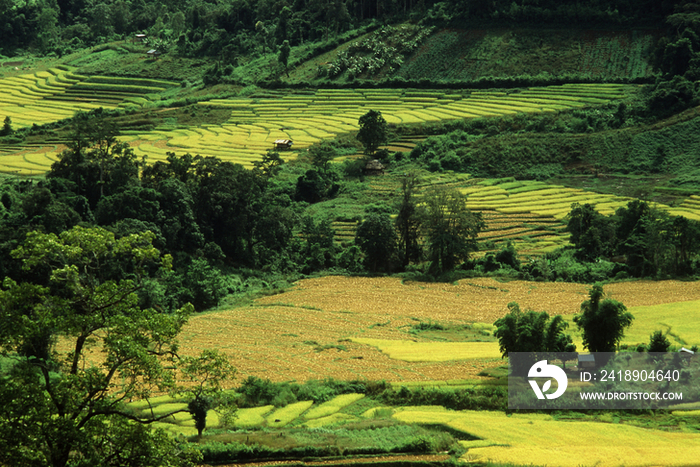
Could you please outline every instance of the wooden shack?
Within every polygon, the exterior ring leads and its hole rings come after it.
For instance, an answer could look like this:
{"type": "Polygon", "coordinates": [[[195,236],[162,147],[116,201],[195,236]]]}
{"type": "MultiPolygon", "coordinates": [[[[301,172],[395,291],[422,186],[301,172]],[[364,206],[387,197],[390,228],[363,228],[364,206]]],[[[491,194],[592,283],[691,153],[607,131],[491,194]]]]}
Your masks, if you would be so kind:
{"type": "Polygon", "coordinates": [[[274,147],[275,149],[284,150],[288,150],[292,149],[293,141],[289,139],[278,139],[274,141],[274,147]]]}
{"type": "Polygon", "coordinates": [[[136,43],[137,42],[145,42],[147,35],[145,34],[137,34],[132,38],[132,42],[136,43]]]}
{"type": "Polygon", "coordinates": [[[146,53],[147,57],[154,59],[157,59],[161,54],[161,52],[159,50],[155,49],[151,49],[147,52],[146,53]]]}
{"type": "Polygon", "coordinates": [[[596,365],[595,360],[595,356],[592,354],[578,354],[578,360],[577,365],[578,369],[595,369],[596,365]]]}
{"type": "Polygon", "coordinates": [[[375,159],[367,162],[367,163],[363,170],[363,175],[383,175],[385,167],[383,165],[379,160],[375,159]]]}

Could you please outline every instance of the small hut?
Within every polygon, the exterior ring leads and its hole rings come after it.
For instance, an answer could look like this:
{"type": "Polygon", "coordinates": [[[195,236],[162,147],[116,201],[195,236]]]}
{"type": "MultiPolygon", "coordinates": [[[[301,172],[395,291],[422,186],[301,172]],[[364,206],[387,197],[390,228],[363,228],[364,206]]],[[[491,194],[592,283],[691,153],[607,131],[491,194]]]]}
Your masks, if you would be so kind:
{"type": "Polygon", "coordinates": [[[147,38],[146,34],[137,34],[133,37],[132,42],[136,43],[137,42],[145,42],[146,38],[147,38]]]}
{"type": "Polygon", "coordinates": [[[151,58],[156,59],[161,55],[161,52],[159,50],[155,49],[151,49],[147,52],[146,53],[147,57],[151,58]]]}
{"type": "Polygon", "coordinates": [[[592,354],[578,354],[578,363],[577,365],[578,369],[595,369],[596,364],[595,363],[595,356],[592,354]]]}
{"type": "Polygon", "coordinates": [[[274,141],[274,145],[275,149],[284,150],[289,150],[292,148],[293,142],[292,140],[286,139],[278,139],[274,141]]]}
{"type": "Polygon", "coordinates": [[[367,163],[363,170],[364,175],[383,175],[385,167],[383,165],[379,160],[375,159],[367,162],[367,163]]]}

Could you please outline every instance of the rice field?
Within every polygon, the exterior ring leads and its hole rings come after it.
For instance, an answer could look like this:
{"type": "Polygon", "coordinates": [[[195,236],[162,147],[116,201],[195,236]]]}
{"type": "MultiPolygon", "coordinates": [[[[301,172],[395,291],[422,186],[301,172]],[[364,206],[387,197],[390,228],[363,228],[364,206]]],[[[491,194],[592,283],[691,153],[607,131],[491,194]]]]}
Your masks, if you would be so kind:
{"type": "MultiPolygon", "coordinates": [[[[474,342],[452,346],[407,333],[417,320],[450,324],[483,323],[490,324],[507,313],[507,303],[519,302],[521,308],[571,316],[577,313],[588,294],[586,285],[567,283],[536,283],[520,281],[501,283],[489,278],[462,280],[455,284],[402,282],[399,278],[367,278],[334,276],[302,280],[286,293],[258,299],[250,306],[194,316],[181,334],[181,350],[184,355],[194,355],[207,348],[216,348],[230,356],[238,370],[238,382],[251,375],[278,381],[303,381],[323,378],[386,380],[400,383],[484,379],[477,374],[486,368],[502,364],[497,344],[474,342]],[[434,358],[415,358],[421,353],[434,358]]],[[[636,316],[634,307],[655,306],[700,300],[700,290],[696,283],[673,281],[649,282],[640,281],[605,285],[605,292],[626,305],[636,316]]],[[[669,311],[667,320],[674,331],[683,336],[697,335],[694,325],[681,323],[681,318],[694,306],[688,303],[682,311],[669,311]]],[[[649,331],[657,325],[640,312],[629,334],[634,344],[639,333],[647,343],[649,331]]],[[[692,337],[685,338],[692,345],[692,337]]]]}
{"type": "MultiPolygon", "coordinates": [[[[77,75],[73,67],[61,67],[39,72],[0,79],[0,121],[9,116],[14,129],[49,123],[72,117],[77,111],[89,111],[100,107],[110,109],[121,107],[142,107],[151,102],[150,95],[157,94],[177,84],[169,81],[77,75]]],[[[62,148],[58,146],[30,145],[4,146],[0,149],[0,172],[21,175],[40,175],[47,172],[62,148]]]]}
{"type": "Polygon", "coordinates": [[[443,424],[476,437],[476,440],[459,442],[468,450],[460,460],[470,463],[482,463],[489,462],[522,465],[535,465],[564,467],[597,466],[605,467],[662,465],[667,466],[683,466],[696,465],[700,450],[700,439],[695,432],[672,432],[637,427],[629,425],[576,420],[566,421],[555,420],[548,414],[509,414],[485,411],[450,411],[440,407],[406,407],[397,409],[393,417],[407,423],[443,424]]]}
{"type": "Polygon", "coordinates": [[[446,120],[550,111],[604,104],[624,96],[633,89],[627,86],[603,85],[564,85],[532,89],[521,93],[487,92],[483,91],[459,94],[438,91],[382,89],[369,90],[355,89],[322,89],[297,94],[267,93],[262,97],[214,99],[198,103],[204,107],[225,108],[231,111],[229,121],[221,125],[206,126],[194,131],[173,130],[161,133],[163,137],[154,139],[151,134],[137,134],[138,139],[144,141],[135,148],[139,156],[148,155],[151,160],[163,160],[169,151],[215,156],[248,166],[273,146],[275,139],[292,139],[297,153],[322,140],[358,130],[358,118],[370,110],[380,111],[389,124],[416,124],[446,120]],[[156,144],[159,139],[167,140],[166,144],[156,144]]]}
{"type": "MultiPolygon", "coordinates": [[[[431,90],[391,89],[364,90],[358,89],[324,89],[294,94],[266,92],[264,96],[208,100],[198,104],[205,107],[230,110],[229,120],[223,124],[184,129],[165,129],[148,132],[126,132],[120,139],[130,143],[139,157],[147,155],[149,161],[164,160],[169,152],[214,156],[249,167],[273,146],[276,139],[290,139],[294,141],[292,157],[315,143],[357,130],[359,117],[371,110],[381,111],[388,124],[417,124],[447,120],[528,113],[545,112],[604,104],[633,92],[634,87],[619,85],[575,85],[570,84],[509,92],[468,91],[458,94],[431,90]]],[[[0,98],[0,116],[9,115],[18,127],[50,122],[70,117],[78,110],[88,110],[99,107],[109,108],[148,105],[152,96],[176,84],[167,81],[78,75],[66,68],[0,80],[0,90],[8,90],[4,98],[0,98]]],[[[5,162],[0,158],[0,170],[10,173],[29,175],[48,170],[50,162],[36,168],[16,160],[5,162]]],[[[24,147],[21,153],[49,159],[56,158],[57,151],[39,153],[24,147]]]]}
{"type": "MultiPolygon", "coordinates": [[[[356,420],[359,418],[340,412],[365,396],[361,394],[343,394],[335,397],[324,403],[316,404],[312,401],[301,401],[293,403],[281,408],[276,408],[272,405],[258,407],[238,409],[233,420],[233,427],[239,429],[249,429],[259,427],[281,428],[291,423],[313,428],[356,420]]],[[[146,416],[159,416],[180,410],[187,410],[187,404],[183,399],[166,396],[160,396],[149,400],[139,400],[127,403],[127,407],[135,411],[139,411],[146,416]]],[[[157,425],[174,434],[182,434],[189,436],[196,434],[194,422],[189,412],[183,411],[166,418],[157,425]]],[[[219,413],[215,410],[209,410],[207,414],[207,428],[220,428],[222,424],[219,413]]]]}

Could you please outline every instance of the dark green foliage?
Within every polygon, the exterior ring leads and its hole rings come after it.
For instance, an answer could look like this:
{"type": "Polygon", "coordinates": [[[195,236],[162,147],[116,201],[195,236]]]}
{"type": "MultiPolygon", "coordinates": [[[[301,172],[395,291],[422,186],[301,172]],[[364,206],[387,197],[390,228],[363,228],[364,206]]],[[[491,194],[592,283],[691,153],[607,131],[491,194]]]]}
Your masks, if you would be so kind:
{"type": "Polygon", "coordinates": [[[325,402],[338,395],[352,393],[360,393],[370,395],[377,395],[391,389],[391,385],[384,381],[339,381],[330,378],[322,381],[314,380],[302,384],[290,383],[275,383],[269,380],[251,376],[246,379],[237,391],[242,396],[238,402],[238,407],[255,407],[272,404],[282,406],[300,400],[311,400],[317,403],[325,402]],[[275,401],[284,402],[283,404],[275,404],[275,401]]]}
{"type": "Polygon", "coordinates": [[[396,229],[398,233],[399,257],[404,268],[412,262],[417,262],[421,260],[422,256],[422,248],[419,242],[420,238],[421,216],[417,206],[417,202],[415,198],[415,192],[418,181],[418,177],[412,174],[407,174],[401,178],[401,194],[400,203],[398,209],[398,214],[395,221],[396,229]]]}
{"type": "Polygon", "coordinates": [[[304,241],[302,246],[301,257],[299,263],[302,273],[306,274],[331,267],[335,265],[335,260],[336,248],[333,242],[335,233],[328,218],[317,221],[310,217],[306,217],[302,219],[301,232],[301,236],[304,241]]]}
{"type": "Polygon", "coordinates": [[[362,143],[365,149],[365,154],[372,155],[380,145],[386,143],[387,139],[387,123],[379,111],[371,110],[359,118],[359,130],[356,138],[362,143]]]}
{"type": "Polygon", "coordinates": [[[627,308],[621,303],[611,299],[603,299],[603,286],[596,284],[589,291],[589,300],[584,301],[581,306],[581,314],[574,316],[574,322],[582,332],[583,346],[591,352],[615,352],[617,345],[624,335],[624,330],[630,326],[634,318],[631,313],[627,312],[627,308]]]}
{"type": "Polygon", "coordinates": [[[2,129],[0,131],[0,136],[9,136],[13,134],[12,122],[10,117],[6,116],[4,120],[2,129]]]}
{"type": "Polygon", "coordinates": [[[502,265],[507,266],[517,271],[521,270],[520,269],[520,261],[517,256],[517,253],[513,244],[511,241],[508,241],[506,246],[499,251],[495,256],[495,260],[502,265]]]}
{"type": "Polygon", "coordinates": [[[650,337],[650,341],[648,347],[648,352],[667,352],[671,344],[667,338],[662,331],[655,331],[650,337]]]}
{"type": "Polygon", "coordinates": [[[568,218],[566,230],[571,233],[570,241],[576,246],[577,250],[575,256],[578,259],[584,261],[594,261],[595,259],[608,254],[610,250],[610,245],[614,243],[614,228],[610,219],[598,213],[591,204],[587,204],[581,205],[577,203],[572,205],[572,209],[567,218],[568,218]]]}
{"type": "Polygon", "coordinates": [[[365,264],[368,270],[374,272],[391,272],[396,259],[397,249],[397,235],[390,217],[386,214],[372,213],[358,226],[356,233],[355,241],[362,251],[365,257],[365,264]]]}
{"type": "Polygon", "coordinates": [[[462,389],[437,389],[411,388],[402,387],[398,390],[387,390],[382,393],[379,400],[387,404],[400,406],[405,405],[427,405],[442,406],[451,410],[504,410],[507,406],[507,388],[499,387],[468,388],[462,389]]]}
{"type": "Polygon", "coordinates": [[[197,312],[216,306],[220,301],[228,292],[226,281],[224,275],[216,268],[212,267],[206,259],[200,258],[195,258],[187,268],[183,276],[183,286],[186,294],[181,299],[183,303],[191,303],[197,312]]]}
{"type": "Polygon", "coordinates": [[[188,403],[188,410],[192,416],[199,436],[201,437],[206,425],[207,412],[212,406],[212,401],[207,397],[202,395],[198,395],[188,403]]]}
{"type": "Polygon", "coordinates": [[[61,178],[72,182],[76,188],[76,194],[86,198],[91,208],[95,208],[102,197],[114,194],[128,186],[137,183],[139,164],[131,148],[125,143],[116,142],[118,132],[114,124],[103,115],[102,108],[91,111],[78,113],[73,119],[74,129],[69,148],[59,155],[59,161],[53,164],[47,178],[61,178]]]}
{"type": "Polygon", "coordinates": [[[466,197],[457,190],[435,189],[424,196],[425,207],[422,224],[427,242],[428,256],[430,263],[430,273],[434,275],[453,270],[458,262],[467,260],[471,252],[476,251],[478,247],[476,240],[478,234],[485,226],[480,213],[475,213],[466,208],[466,197]]]}
{"type": "Polygon", "coordinates": [[[340,187],[336,182],[336,178],[332,173],[319,171],[320,170],[310,169],[302,176],[298,177],[295,196],[297,201],[305,201],[309,203],[314,203],[335,197],[340,187]]]}
{"type": "MultiPolygon", "coordinates": [[[[566,352],[570,353],[576,351],[570,335],[564,334],[564,330],[568,327],[568,323],[559,315],[551,319],[546,312],[537,312],[530,310],[524,313],[520,309],[517,303],[513,302],[508,304],[509,313],[494,322],[495,329],[494,336],[499,340],[499,348],[503,357],[508,356],[509,352],[527,352],[532,353],[532,363],[538,360],[546,358],[550,352],[566,352]]],[[[516,373],[528,370],[529,364],[524,368],[515,369],[516,373]]]]}

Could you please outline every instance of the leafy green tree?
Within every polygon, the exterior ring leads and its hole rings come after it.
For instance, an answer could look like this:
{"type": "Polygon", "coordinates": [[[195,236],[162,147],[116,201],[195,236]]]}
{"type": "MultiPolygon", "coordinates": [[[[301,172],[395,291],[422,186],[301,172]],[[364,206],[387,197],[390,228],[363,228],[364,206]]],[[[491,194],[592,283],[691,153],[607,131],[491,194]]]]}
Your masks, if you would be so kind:
{"type": "Polygon", "coordinates": [[[7,136],[12,134],[13,133],[12,122],[10,116],[6,116],[4,120],[2,130],[0,130],[0,136],[7,136]]]}
{"type": "Polygon", "coordinates": [[[329,172],[331,161],[337,156],[337,150],[330,142],[323,142],[322,143],[314,145],[308,149],[308,154],[312,164],[315,167],[324,174],[329,172]]]}
{"type": "MultiPolygon", "coordinates": [[[[0,294],[0,322],[14,324],[0,327],[0,346],[12,355],[13,365],[4,375],[0,391],[0,465],[48,465],[56,467],[92,465],[119,466],[171,466],[190,465],[197,460],[193,453],[183,452],[176,442],[160,431],[151,431],[150,424],[171,414],[159,416],[140,416],[126,409],[123,403],[134,398],[148,398],[152,391],[176,390],[175,379],[179,363],[177,337],[193,308],[189,305],[167,315],[139,307],[137,293],[150,269],[169,268],[171,260],[152,246],[153,234],[147,232],[117,239],[105,229],[76,227],[59,235],[31,232],[24,243],[11,254],[21,261],[24,269],[44,271],[49,276],[48,286],[6,280],[0,294]],[[51,342],[60,337],[68,352],[52,345],[46,354],[33,356],[19,350],[46,330],[50,333],[51,342]],[[96,363],[88,352],[100,358],[96,363]]],[[[222,368],[228,368],[224,357],[208,355],[222,368]]]]}
{"type": "Polygon", "coordinates": [[[431,274],[439,274],[454,269],[458,261],[463,261],[469,258],[470,253],[478,250],[477,239],[478,233],[486,226],[480,213],[475,213],[468,209],[466,203],[466,196],[455,189],[435,189],[425,195],[424,199],[425,205],[424,218],[422,224],[428,246],[428,256],[431,274]]]}
{"type": "Polygon", "coordinates": [[[314,169],[310,169],[304,175],[300,176],[297,180],[295,196],[296,200],[314,203],[335,197],[341,187],[336,182],[336,176],[332,173],[324,172],[314,169]]]}
{"type": "Polygon", "coordinates": [[[365,148],[365,154],[372,155],[382,143],[386,143],[387,139],[387,123],[379,111],[371,110],[359,118],[359,130],[356,138],[362,143],[365,148]]]}
{"type": "Polygon", "coordinates": [[[591,352],[614,352],[619,342],[624,335],[624,330],[630,326],[634,318],[624,305],[616,300],[608,299],[601,300],[604,295],[602,285],[596,284],[589,291],[589,300],[584,301],[581,306],[581,314],[575,316],[573,321],[582,332],[583,346],[591,352]]]}
{"type": "Polygon", "coordinates": [[[220,393],[222,381],[230,378],[235,374],[235,370],[214,350],[206,350],[196,357],[184,357],[182,364],[182,372],[185,379],[194,384],[194,388],[188,390],[193,397],[188,404],[188,410],[193,417],[198,434],[201,437],[205,428],[208,411],[216,406],[217,397],[220,393]]]}
{"type": "Polygon", "coordinates": [[[418,182],[418,177],[414,174],[406,174],[401,179],[401,198],[395,223],[398,233],[399,255],[401,261],[404,268],[411,262],[416,262],[421,260],[423,254],[420,239],[421,221],[422,217],[417,205],[415,193],[418,182]]]}
{"type": "Polygon", "coordinates": [[[129,185],[138,183],[139,163],[133,151],[127,143],[117,141],[118,130],[114,122],[104,115],[102,107],[93,111],[77,113],[73,120],[73,131],[69,148],[59,155],[59,160],[53,164],[47,178],[61,178],[74,182],[76,189],[76,193],[88,199],[90,207],[94,209],[103,196],[113,194],[129,185]]]}
{"type": "Polygon", "coordinates": [[[288,40],[284,40],[284,41],[280,47],[279,55],[278,60],[280,64],[283,68],[288,78],[289,76],[288,65],[289,55],[290,57],[291,48],[288,40]]]}
{"type": "Polygon", "coordinates": [[[396,232],[390,217],[386,214],[372,213],[358,226],[355,241],[365,255],[365,264],[368,270],[374,272],[384,271],[387,272],[391,271],[393,262],[395,261],[397,250],[397,239],[396,232]]]}
{"type": "Polygon", "coordinates": [[[614,234],[611,224],[606,217],[597,212],[591,203],[582,205],[574,203],[570,212],[567,217],[568,220],[566,230],[571,233],[570,241],[576,246],[577,250],[575,255],[577,259],[585,261],[593,261],[597,258],[606,254],[609,249],[609,244],[613,238],[614,234]]]}
{"type": "Polygon", "coordinates": [[[671,344],[667,337],[663,333],[662,331],[658,330],[650,335],[650,340],[648,350],[650,352],[667,352],[671,344]]]}
{"type": "Polygon", "coordinates": [[[277,151],[268,150],[264,156],[263,154],[261,161],[253,161],[254,170],[260,173],[261,176],[268,180],[274,178],[280,171],[284,162],[280,155],[277,151]]]}
{"type": "MultiPolygon", "coordinates": [[[[570,335],[563,333],[569,324],[559,315],[551,319],[546,312],[537,312],[530,310],[523,313],[517,303],[512,302],[508,304],[509,313],[493,323],[496,328],[493,335],[498,339],[500,352],[504,358],[511,352],[527,352],[532,354],[531,363],[543,358],[548,358],[552,352],[563,352],[572,353],[576,351],[570,335]]],[[[526,364],[521,368],[517,368],[516,373],[526,372],[530,365],[526,364]]]]}

